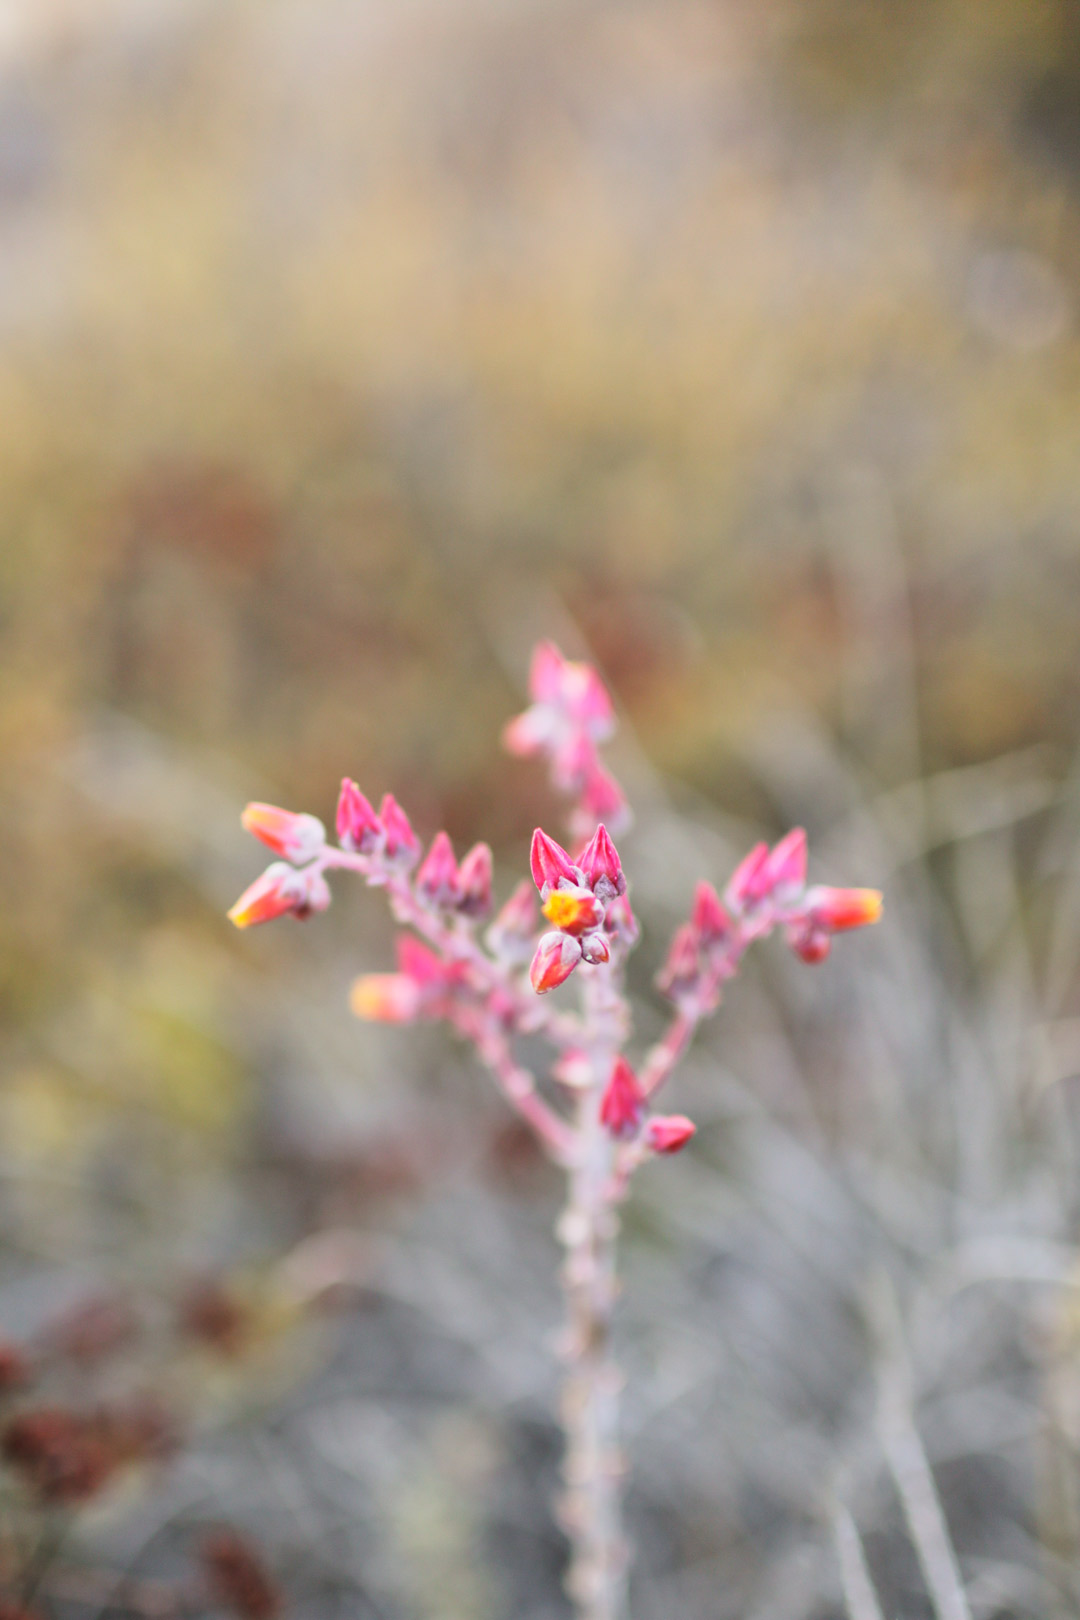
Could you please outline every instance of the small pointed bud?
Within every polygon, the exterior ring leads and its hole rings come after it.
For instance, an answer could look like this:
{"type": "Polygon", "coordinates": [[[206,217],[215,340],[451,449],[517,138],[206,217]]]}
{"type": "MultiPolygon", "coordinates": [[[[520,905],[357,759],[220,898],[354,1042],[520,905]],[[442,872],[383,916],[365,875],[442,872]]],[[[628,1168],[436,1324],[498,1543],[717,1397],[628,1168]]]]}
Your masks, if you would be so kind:
{"type": "Polygon", "coordinates": [[[806,895],[806,912],[819,924],[832,932],[840,932],[876,923],[881,916],[883,899],[880,891],[869,889],[845,889],[820,886],[809,890],[806,895]]]}
{"type": "Polygon", "coordinates": [[[751,909],[762,901],[770,891],[770,881],[768,868],[769,846],[763,842],[755,846],[737,867],[729,882],[725,895],[728,905],[737,913],[751,909]]]}
{"type": "Polygon", "coordinates": [[[626,892],[626,882],[619,856],[605,826],[601,823],[580,856],[578,862],[587,883],[602,900],[609,900],[626,892]]]}
{"type": "Polygon", "coordinates": [[[245,808],[241,817],[242,826],[257,837],[275,853],[291,861],[304,861],[316,855],[325,844],[325,830],[321,821],[311,815],[294,813],[269,804],[251,802],[245,808]]]}
{"type": "Polygon", "coordinates": [[[787,942],[792,950],[805,962],[814,965],[823,961],[829,956],[831,948],[831,936],[826,928],[809,917],[790,925],[786,931],[787,942]]]}
{"type": "Polygon", "coordinates": [[[655,980],[658,988],[673,999],[678,1000],[680,996],[695,988],[701,976],[701,965],[698,935],[692,923],[680,925],[673,936],[666,960],[655,980]]]}
{"type": "Polygon", "coordinates": [[[543,994],[558,986],[567,978],[580,961],[582,952],[580,942],[570,935],[555,930],[542,936],[537,946],[530,969],[530,981],[536,994],[543,994]]]}
{"type": "Polygon", "coordinates": [[[491,849],[486,843],[477,843],[463,858],[458,872],[459,910],[469,917],[484,917],[491,909],[493,861],[491,849]]]}
{"type": "Polygon", "coordinates": [[[399,861],[402,865],[411,865],[419,855],[420,845],[407,816],[391,793],[387,793],[381,802],[379,818],[385,832],[385,852],[388,858],[399,861]]]}
{"type": "Polygon", "coordinates": [[[629,1140],[637,1134],[644,1113],[645,1097],[636,1075],[623,1057],[619,1056],[615,1060],[609,1080],[600,1103],[600,1121],[613,1137],[620,1140],[629,1140]]]}
{"type": "Polygon", "coordinates": [[[555,888],[561,881],[576,886],[580,880],[580,873],[565,849],[537,827],[534,832],[531,849],[530,861],[532,876],[537,888],[543,893],[546,888],[555,888]]]}
{"type": "Polygon", "coordinates": [[[597,927],[604,915],[602,904],[588,887],[576,885],[552,889],[542,907],[543,915],[556,927],[569,934],[580,935],[597,927]]]}
{"type": "Polygon", "coordinates": [[[416,875],[416,886],[419,892],[433,904],[447,908],[454,907],[459,897],[457,864],[450,838],[445,831],[440,831],[436,835],[416,875]]]}
{"type": "Polygon", "coordinates": [[[768,857],[767,870],[769,887],[779,901],[792,901],[805,889],[807,873],[807,845],[805,829],[795,828],[776,844],[768,857]]]}
{"type": "Polygon", "coordinates": [[[354,981],[350,993],[350,1008],[356,1016],[367,1021],[401,1023],[413,1021],[420,1012],[422,998],[421,989],[412,977],[403,973],[375,973],[361,976],[354,981]]]}
{"type": "Polygon", "coordinates": [[[535,703],[554,704],[560,701],[566,661],[557,646],[552,641],[540,641],[535,647],[532,654],[529,678],[529,692],[535,703]]]}
{"type": "Polygon", "coordinates": [[[647,1144],[656,1154],[672,1154],[680,1151],[696,1132],[696,1125],[685,1116],[655,1116],[650,1120],[646,1129],[645,1138],[647,1144]]]}
{"type": "Polygon", "coordinates": [[[691,926],[700,944],[706,948],[728,937],[732,931],[733,926],[731,918],[712,885],[701,880],[695,888],[694,901],[691,916],[691,926]]]}
{"type": "Polygon", "coordinates": [[[303,874],[284,862],[275,862],[249,886],[226,914],[237,928],[244,928],[273,920],[283,915],[297,911],[304,903],[306,887],[303,874]]]}
{"type": "Polygon", "coordinates": [[[367,853],[373,849],[382,837],[382,827],[372,805],[354,782],[348,778],[343,778],[336,814],[336,830],[341,847],[354,852],[367,853]]]}
{"type": "Polygon", "coordinates": [[[608,962],[610,954],[608,945],[602,933],[597,932],[584,936],[581,941],[582,951],[582,960],[593,965],[608,962]]]}

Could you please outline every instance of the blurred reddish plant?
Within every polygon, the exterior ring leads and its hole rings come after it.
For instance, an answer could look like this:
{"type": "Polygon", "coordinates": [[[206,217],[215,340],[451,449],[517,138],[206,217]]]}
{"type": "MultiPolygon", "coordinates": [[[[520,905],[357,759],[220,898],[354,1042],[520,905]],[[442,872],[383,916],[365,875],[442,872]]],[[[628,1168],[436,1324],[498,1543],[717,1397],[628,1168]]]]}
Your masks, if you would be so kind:
{"type": "Polygon", "coordinates": [[[289,913],[302,919],[330,904],[326,872],[345,868],[385,891],[394,917],[407,931],[398,938],[398,972],[363,975],[352,987],[351,1004],[358,1016],[390,1023],[443,1017],[472,1044],[507,1099],[567,1176],[568,1192],[557,1230],[566,1255],[562,1275],[567,1310],[563,1521],[573,1547],[568,1587],[582,1620],[614,1620],[624,1611],[627,1553],[620,1526],[617,1421],[619,1375],[610,1352],[619,1207],[634,1171],[649,1159],[684,1149],[696,1130],[689,1118],[655,1114],[650,1106],[752,942],[778,929],[803,961],[823,961],[836,933],[877,921],[882,904],[877,890],[807,887],[806,834],[796,828],[772,848],[762,842],[740,863],[721,896],[705,881],[697,886],[688,920],[677,930],[657,982],[675,1009],[665,1033],[634,1069],[623,1052],[632,1029],[623,971],[639,932],[614,838],[630,824],[627,801],[597,752],[616,727],[612,702],[597,672],[544,642],[534,651],[530,679],[531,707],[509,724],[503,738],[512,753],[546,757],[555,785],[573,797],[569,820],[574,853],[537,827],[529,866],[546,928],[542,933],[530,885],[520,883],[483,933],[477,927],[491,907],[491,850],[479,844],[458,864],[447,833],[437,832],[425,855],[404,811],[388,794],[377,811],[352,780],[341,784],[335,847],[316,818],[261,804],[248,805],[243,824],[281,857],[238,900],[228,915],[241,928],[289,913]],[[538,1034],[554,1049],[551,1076],[569,1098],[569,1109],[550,1105],[518,1055],[517,1037],[538,1034]],[[544,997],[576,973],[581,977],[580,1012],[558,1009],[544,997]]]}

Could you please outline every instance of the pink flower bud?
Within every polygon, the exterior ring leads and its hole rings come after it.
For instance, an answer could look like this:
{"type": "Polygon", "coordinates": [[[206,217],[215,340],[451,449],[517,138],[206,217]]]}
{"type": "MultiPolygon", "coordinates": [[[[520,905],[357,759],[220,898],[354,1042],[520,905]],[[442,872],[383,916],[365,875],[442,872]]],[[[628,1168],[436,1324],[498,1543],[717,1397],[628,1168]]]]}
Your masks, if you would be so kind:
{"type": "Polygon", "coordinates": [[[882,894],[873,889],[846,889],[821,886],[809,890],[805,898],[807,915],[830,932],[840,932],[876,923],[880,917],[882,909],[882,894]]]}
{"type": "Polygon", "coordinates": [[[457,864],[450,838],[445,831],[440,831],[436,835],[416,875],[416,886],[419,892],[433,904],[447,908],[454,907],[459,897],[457,864]]]}
{"type": "Polygon", "coordinates": [[[407,816],[391,793],[387,793],[381,802],[379,818],[385,833],[385,852],[388,858],[407,866],[412,864],[419,855],[420,845],[407,816]]]}
{"type": "Polygon", "coordinates": [[[713,886],[702,880],[696,886],[691,917],[691,927],[701,945],[706,948],[728,937],[733,929],[732,921],[713,886]]]}
{"type": "Polygon", "coordinates": [[[597,932],[584,936],[581,941],[582,953],[582,960],[593,965],[608,962],[610,953],[608,945],[602,933],[597,932]]]}
{"type": "Polygon", "coordinates": [[[728,905],[737,913],[753,908],[769,895],[771,884],[769,865],[769,846],[762,842],[755,846],[737,867],[728,884],[725,895],[728,905]]]}
{"type": "Polygon", "coordinates": [[[542,895],[546,888],[555,888],[561,881],[576,886],[580,881],[581,875],[579,869],[575,866],[566,850],[537,827],[534,832],[531,849],[530,862],[533,879],[542,895]]]}
{"type": "Polygon", "coordinates": [[[299,912],[306,902],[307,885],[303,874],[284,862],[275,862],[249,886],[227,913],[230,920],[240,929],[273,920],[285,914],[299,912]]]}
{"type": "Polygon", "coordinates": [[[618,853],[605,827],[601,823],[580,856],[578,862],[587,883],[602,900],[612,899],[626,892],[626,882],[618,853]]]}
{"type": "Polygon", "coordinates": [[[697,987],[701,974],[701,962],[699,952],[699,938],[692,922],[680,926],[673,936],[667,958],[656,979],[657,987],[676,1001],[697,987]]]}
{"type": "Polygon", "coordinates": [[[614,1138],[624,1140],[632,1139],[639,1130],[645,1106],[645,1096],[636,1076],[624,1057],[620,1056],[615,1059],[611,1074],[600,1103],[600,1121],[614,1138]]]}
{"type": "Polygon", "coordinates": [[[458,874],[458,884],[459,894],[458,907],[466,916],[477,917],[486,915],[491,906],[493,861],[490,847],[485,843],[478,843],[463,857],[458,874]]]}
{"type": "Polygon", "coordinates": [[[355,1015],[363,1020],[397,1023],[410,1022],[418,1016],[421,1005],[421,990],[413,978],[403,973],[376,973],[361,976],[354,981],[350,993],[350,1006],[355,1015]]]}
{"type": "Polygon", "coordinates": [[[769,887],[780,901],[794,900],[805,888],[807,873],[807,849],[806,834],[803,828],[795,828],[776,844],[768,857],[767,872],[769,887]]]}
{"type": "Polygon", "coordinates": [[[339,840],[343,848],[356,852],[367,853],[376,846],[382,835],[382,826],[371,804],[355,783],[348,778],[343,778],[336,816],[336,829],[339,840]]]}
{"type": "Polygon", "coordinates": [[[543,915],[556,927],[569,934],[578,935],[595,928],[603,918],[603,906],[588,887],[575,885],[552,889],[542,907],[543,915]]]}
{"type": "Polygon", "coordinates": [[[647,1145],[657,1154],[672,1154],[681,1150],[696,1132],[696,1126],[686,1116],[655,1116],[649,1121],[645,1135],[647,1145]]]}
{"type": "Polygon", "coordinates": [[[530,981],[536,994],[543,994],[558,986],[567,978],[580,961],[582,953],[581,945],[575,937],[555,930],[542,936],[537,946],[530,969],[530,981]]]}
{"type": "Polygon", "coordinates": [[[325,843],[325,830],[320,820],[312,815],[294,813],[265,803],[251,802],[245,808],[241,817],[242,827],[253,834],[278,855],[293,861],[304,861],[316,855],[325,843]]]}

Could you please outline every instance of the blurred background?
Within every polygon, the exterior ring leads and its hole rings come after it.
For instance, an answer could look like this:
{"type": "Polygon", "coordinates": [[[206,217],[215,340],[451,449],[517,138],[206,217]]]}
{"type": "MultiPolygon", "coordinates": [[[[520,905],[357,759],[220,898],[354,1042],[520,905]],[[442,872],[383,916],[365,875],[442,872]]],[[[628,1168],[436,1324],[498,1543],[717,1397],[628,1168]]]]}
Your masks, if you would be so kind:
{"type": "Polygon", "coordinates": [[[1075,1254],[1080,1056],[1080,8],[1071,0],[5,0],[0,13],[0,1331],[17,1345],[50,1344],[49,1401],[157,1400],[184,1441],[177,1455],[29,1533],[16,1478],[3,1485],[0,1580],[21,1534],[42,1536],[35,1604],[44,1616],[150,1612],[208,1524],[226,1522],[259,1544],[291,1614],[441,1620],[560,1620],[565,1546],[553,1518],[557,1183],[446,1031],[360,1027],[345,1005],[352,976],[388,964],[391,933],[377,900],[339,880],[329,916],[235,935],[223,911],[263,864],[237,817],[252,797],[331,816],[341,775],[401,798],[422,833],[492,841],[504,895],[523,870],[528,833],[560,816],[540,772],[500,755],[499,726],[522,705],[529,644],[542,634],[599,663],[624,717],[612,761],[638,809],[624,852],[642,921],[637,1049],[662,1026],[651,978],[700,874],[721,883],[751,839],[806,824],[816,878],[883,887],[887,918],[813,971],[764,946],[669,1095],[701,1124],[693,1150],[640,1176],[628,1214],[623,1312],[635,1620],[874,1620],[867,1571],[889,1620],[952,1620],[908,1522],[935,1479],[973,1616],[1080,1615],[1080,1268],[1075,1254]],[[84,1354],[70,1328],[131,1317],[84,1354]]]}

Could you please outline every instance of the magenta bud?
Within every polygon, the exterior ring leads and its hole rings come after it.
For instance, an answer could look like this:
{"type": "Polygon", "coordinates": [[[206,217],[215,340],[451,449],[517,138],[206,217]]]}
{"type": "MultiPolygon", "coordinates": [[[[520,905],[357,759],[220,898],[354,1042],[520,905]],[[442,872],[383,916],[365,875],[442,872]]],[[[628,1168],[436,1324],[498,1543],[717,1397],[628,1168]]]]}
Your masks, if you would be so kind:
{"type": "Polygon", "coordinates": [[[536,948],[530,969],[530,981],[536,994],[543,994],[558,986],[568,977],[581,959],[582,949],[579,939],[559,931],[553,931],[542,936],[536,948]]]}
{"type": "Polygon", "coordinates": [[[342,847],[351,851],[365,853],[370,852],[378,844],[383,830],[380,821],[368,799],[351,779],[343,778],[336,816],[336,830],[342,847]]]}
{"type": "Polygon", "coordinates": [[[379,817],[385,836],[385,852],[387,857],[404,865],[411,865],[419,855],[420,845],[407,816],[391,793],[386,793],[381,803],[379,817]]]}
{"type": "Polygon", "coordinates": [[[564,848],[537,827],[534,832],[531,849],[530,861],[532,876],[537,888],[543,893],[545,889],[554,888],[562,881],[574,885],[579,884],[581,874],[564,848]]]}
{"type": "Polygon", "coordinates": [[[691,926],[700,944],[705,947],[718,943],[732,932],[732,921],[712,884],[702,881],[696,886],[691,917],[691,926]]]}
{"type": "Polygon", "coordinates": [[[583,936],[581,940],[582,954],[582,960],[593,965],[609,961],[609,948],[603,934],[597,932],[583,936]]]}
{"type": "Polygon", "coordinates": [[[445,831],[438,831],[416,875],[416,889],[432,904],[447,908],[455,906],[459,897],[457,864],[450,838],[445,831]]]}
{"type": "Polygon", "coordinates": [[[768,857],[767,874],[769,887],[781,901],[792,901],[805,889],[807,873],[807,843],[805,829],[795,828],[776,844],[768,857]]]}
{"type": "Polygon", "coordinates": [[[492,925],[493,929],[522,938],[531,939],[537,927],[537,907],[532,885],[523,879],[499,911],[492,925]]]}
{"type": "Polygon", "coordinates": [[[636,1135],[640,1127],[645,1105],[645,1097],[637,1077],[623,1056],[618,1056],[614,1062],[611,1074],[600,1103],[600,1120],[611,1136],[620,1140],[629,1140],[636,1135]]]}
{"type": "Polygon", "coordinates": [[[645,1136],[647,1145],[657,1154],[671,1154],[680,1151],[696,1132],[696,1126],[686,1116],[654,1116],[647,1125],[645,1136]]]}
{"type": "Polygon", "coordinates": [[[588,884],[601,899],[609,900],[626,892],[626,882],[619,855],[605,827],[602,823],[597,828],[592,838],[579,857],[578,863],[588,884]]]}
{"type": "Polygon", "coordinates": [[[755,846],[737,867],[729,882],[725,895],[728,905],[737,913],[753,908],[766,898],[771,888],[771,879],[769,871],[769,846],[762,842],[755,846]]]}
{"type": "Polygon", "coordinates": [[[485,843],[478,843],[463,857],[458,873],[458,909],[471,918],[485,916],[491,907],[493,862],[491,848],[485,843]]]}

